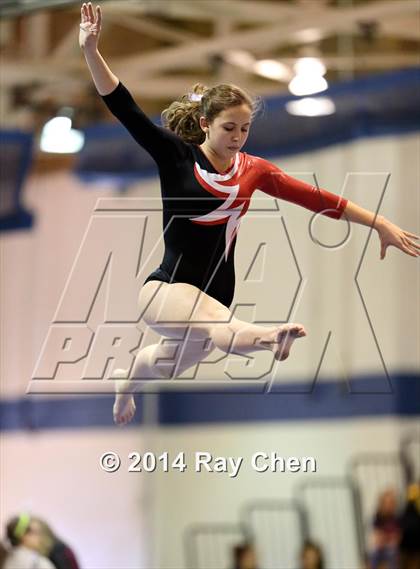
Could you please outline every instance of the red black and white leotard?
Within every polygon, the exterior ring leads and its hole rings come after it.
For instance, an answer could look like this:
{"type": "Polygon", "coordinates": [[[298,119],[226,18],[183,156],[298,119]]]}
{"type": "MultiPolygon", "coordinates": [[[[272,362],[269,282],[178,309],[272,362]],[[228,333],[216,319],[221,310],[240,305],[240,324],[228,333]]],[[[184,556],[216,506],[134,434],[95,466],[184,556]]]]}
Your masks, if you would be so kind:
{"type": "Polygon", "coordinates": [[[170,283],[179,282],[191,283],[229,308],[233,298],[235,285],[234,255],[237,231],[242,217],[249,208],[251,194],[258,189],[274,197],[286,200],[336,219],[340,218],[347,204],[347,200],[289,176],[277,167],[264,159],[241,152],[237,153],[233,165],[223,173],[217,172],[198,145],[186,142],[169,130],[155,125],[137,105],[121,81],[114,91],[102,97],[109,109],[127,129],[138,143],[151,155],[157,164],[161,183],[161,192],[163,203],[164,257],[160,266],[144,281],[157,280],[170,283]]]}

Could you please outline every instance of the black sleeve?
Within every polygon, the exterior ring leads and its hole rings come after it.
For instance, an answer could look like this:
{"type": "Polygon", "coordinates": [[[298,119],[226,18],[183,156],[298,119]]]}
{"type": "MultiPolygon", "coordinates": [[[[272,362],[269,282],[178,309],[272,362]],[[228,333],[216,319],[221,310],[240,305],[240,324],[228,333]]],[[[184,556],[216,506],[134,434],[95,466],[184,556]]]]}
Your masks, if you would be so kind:
{"type": "Polygon", "coordinates": [[[109,94],[102,96],[103,100],[112,114],[121,122],[134,138],[153,158],[158,164],[173,161],[177,161],[186,157],[188,149],[188,145],[177,135],[168,129],[159,126],[153,123],[138,106],[129,92],[123,84],[119,82],[118,86],[109,94]]]}

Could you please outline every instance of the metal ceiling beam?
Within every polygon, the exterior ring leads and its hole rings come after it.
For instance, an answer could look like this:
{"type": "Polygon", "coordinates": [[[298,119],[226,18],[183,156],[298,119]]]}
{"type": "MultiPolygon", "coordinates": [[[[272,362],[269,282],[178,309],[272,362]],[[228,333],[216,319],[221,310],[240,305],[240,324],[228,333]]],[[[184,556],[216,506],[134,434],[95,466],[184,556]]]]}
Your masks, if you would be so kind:
{"type": "Polygon", "coordinates": [[[390,20],[381,20],[378,32],[379,35],[383,36],[400,38],[420,42],[420,16],[417,17],[399,20],[397,18],[390,20]]]}
{"type": "MultiPolygon", "coordinates": [[[[22,84],[38,83],[42,81],[46,86],[47,92],[55,93],[60,92],[66,93],[74,84],[79,89],[86,86],[89,80],[88,74],[72,74],[59,62],[49,64],[47,70],[42,62],[37,63],[15,64],[5,62],[3,66],[2,84],[4,88],[22,84]]],[[[117,75],[134,91],[147,98],[162,98],[162,93],[166,97],[175,98],[201,79],[195,74],[186,74],[178,76],[166,76],[143,78],[137,73],[128,72],[117,75]]],[[[418,54],[400,53],[400,54],[372,55],[362,55],[357,57],[357,64],[359,68],[364,70],[379,69],[385,70],[418,65],[418,54]]],[[[250,81],[250,75],[240,70],[232,70],[238,75],[234,78],[228,70],[230,66],[227,66],[226,75],[231,82],[240,82],[245,88],[245,82],[251,90],[264,94],[271,93],[279,89],[280,83],[274,81],[257,84],[255,77],[250,81]]],[[[331,56],[322,58],[328,69],[343,69],[354,68],[355,62],[354,58],[350,56],[331,56]]],[[[283,58],[281,62],[292,67],[297,60],[294,58],[283,58]]],[[[81,61],[81,67],[85,72],[85,64],[81,61]]],[[[216,78],[210,82],[213,83],[220,80],[216,78]]],[[[34,87],[34,92],[40,90],[34,87]]]]}
{"type": "Polygon", "coordinates": [[[113,11],[121,14],[132,15],[148,13],[176,19],[210,21],[217,20],[222,16],[234,21],[256,24],[283,20],[288,17],[297,17],[301,12],[300,7],[292,4],[280,2],[269,2],[262,0],[249,1],[241,0],[205,0],[149,0],[145,3],[132,2],[117,0],[110,0],[107,4],[106,10],[113,11]]]}
{"type": "MultiPolygon", "coordinates": [[[[16,17],[28,13],[36,11],[63,8],[73,6],[80,8],[80,1],[70,0],[0,0],[0,17],[16,17]]],[[[108,0],[100,0],[101,4],[110,1],[108,0]]]]}
{"type": "MultiPolygon", "coordinates": [[[[401,0],[397,3],[393,0],[383,0],[369,4],[342,9],[330,8],[319,13],[315,9],[306,11],[299,20],[294,23],[288,22],[281,24],[277,23],[249,31],[237,31],[225,37],[216,37],[199,41],[192,44],[157,50],[152,53],[128,56],[114,62],[115,73],[141,73],[144,77],[148,74],[158,74],[168,70],[200,65],[211,55],[231,49],[247,49],[257,55],[290,43],[305,43],[304,31],[316,30],[321,37],[345,31],[353,31],[360,21],[376,19],[383,17],[399,16],[403,13],[411,13],[415,16],[418,12],[418,5],[417,0],[401,0]]],[[[313,42],[308,35],[308,43],[313,42]]]]}
{"type": "Polygon", "coordinates": [[[47,12],[39,12],[35,13],[32,13],[22,21],[24,31],[21,43],[22,55],[26,58],[33,60],[45,59],[49,56],[50,40],[50,22],[51,14],[47,12]]]}
{"type": "MultiPolygon", "coordinates": [[[[149,32],[162,40],[170,40],[182,44],[169,48],[162,48],[152,52],[116,58],[107,58],[112,69],[138,95],[145,98],[175,98],[199,79],[193,68],[209,69],[210,56],[232,49],[246,49],[259,56],[284,45],[298,45],[313,43],[314,39],[343,32],[355,32],[362,21],[378,21],[378,34],[419,39],[415,32],[420,5],[417,0],[380,0],[347,8],[334,8],[309,1],[302,4],[271,3],[263,0],[219,0],[224,10],[217,10],[218,2],[206,0],[143,0],[135,2],[108,0],[104,9],[104,22],[100,48],[112,38],[112,23],[128,26],[143,35],[149,32]],[[159,22],[153,22],[154,28],[150,29],[144,15],[158,15],[168,17],[206,20],[214,22],[214,37],[202,38],[159,22]],[[254,29],[232,31],[237,22],[271,23],[254,29]],[[168,76],[167,71],[186,69],[184,75],[168,76]],[[142,19],[134,17],[141,14],[142,19]]],[[[33,89],[34,94],[49,93],[64,97],[89,83],[89,75],[77,42],[79,2],[28,0],[25,4],[30,7],[74,5],[75,23],[53,52],[43,59],[29,59],[30,52],[22,59],[9,60],[3,56],[1,85],[5,88],[39,82],[43,87],[33,89]]],[[[388,69],[419,64],[418,54],[395,52],[381,55],[323,57],[328,69],[388,69]]],[[[280,89],[280,83],[260,80],[226,64],[221,67],[223,74],[212,78],[212,83],[228,79],[262,95],[274,93],[280,89]]],[[[282,58],[282,62],[292,66],[296,60],[282,58]]],[[[105,47],[102,54],[107,57],[105,47]]],[[[12,2],[4,2],[0,7],[12,2]]],[[[100,0],[101,6],[106,0],[100,0]]]]}
{"type": "Polygon", "coordinates": [[[171,26],[158,22],[156,22],[146,17],[138,18],[134,18],[131,16],[111,11],[106,17],[109,22],[116,24],[144,35],[153,37],[163,41],[169,41],[177,43],[185,43],[198,40],[199,36],[191,32],[178,30],[171,26]]]}

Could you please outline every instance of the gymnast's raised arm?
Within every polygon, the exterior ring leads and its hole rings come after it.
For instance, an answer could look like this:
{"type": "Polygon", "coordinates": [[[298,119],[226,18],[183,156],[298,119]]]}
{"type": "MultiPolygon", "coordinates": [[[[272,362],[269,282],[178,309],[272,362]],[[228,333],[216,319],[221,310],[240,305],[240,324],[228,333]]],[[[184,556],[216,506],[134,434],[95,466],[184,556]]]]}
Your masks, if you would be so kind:
{"type": "Polygon", "coordinates": [[[101,29],[102,15],[101,9],[98,5],[95,12],[90,1],[81,6],[81,19],[79,37],[79,44],[83,52],[94,83],[99,94],[111,112],[126,128],[137,142],[154,158],[157,163],[168,162],[176,162],[184,157],[187,151],[185,142],[174,133],[153,123],[138,106],[129,92],[119,79],[110,69],[98,50],[98,42],[101,29]]]}
{"type": "Polygon", "coordinates": [[[98,93],[102,96],[110,94],[118,85],[119,79],[113,74],[98,50],[98,42],[101,29],[102,15],[100,7],[96,6],[96,12],[94,12],[91,2],[82,4],[81,11],[81,19],[79,37],[79,44],[83,52],[98,93]]]}

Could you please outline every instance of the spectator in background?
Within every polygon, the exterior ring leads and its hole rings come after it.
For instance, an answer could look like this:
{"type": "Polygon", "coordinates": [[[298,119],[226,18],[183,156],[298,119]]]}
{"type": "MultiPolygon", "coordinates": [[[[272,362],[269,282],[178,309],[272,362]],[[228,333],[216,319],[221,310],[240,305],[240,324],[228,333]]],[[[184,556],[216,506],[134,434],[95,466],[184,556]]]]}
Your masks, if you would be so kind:
{"type": "Polygon", "coordinates": [[[374,517],[373,524],[371,555],[371,565],[372,569],[381,569],[387,562],[389,569],[398,569],[398,550],[401,534],[400,519],[398,511],[398,501],[396,492],[392,489],[388,489],[381,494],[378,501],[377,511],[374,517]]]}
{"type": "Polygon", "coordinates": [[[258,569],[257,565],[255,549],[253,545],[248,542],[244,542],[244,543],[236,545],[233,550],[234,560],[234,569],[258,569]]]}
{"type": "Polygon", "coordinates": [[[324,560],[322,551],[320,547],[316,544],[307,540],[304,544],[300,554],[300,569],[324,569],[324,560]]]}
{"type": "Polygon", "coordinates": [[[56,569],[80,569],[74,553],[67,544],[62,541],[53,531],[49,525],[43,520],[39,518],[32,518],[37,521],[41,529],[42,535],[42,552],[52,563],[56,569]]]}
{"type": "Polygon", "coordinates": [[[51,561],[41,554],[43,546],[43,536],[42,529],[38,521],[25,512],[13,518],[7,523],[6,532],[11,548],[3,565],[3,569],[55,569],[51,561]]]}
{"type": "Polygon", "coordinates": [[[3,569],[6,558],[8,554],[8,550],[5,545],[1,542],[0,543],[0,569],[3,569]]]}
{"type": "Polygon", "coordinates": [[[399,547],[400,555],[400,565],[401,569],[420,569],[420,483],[412,484],[408,487],[407,494],[407,501],[401,519],[401,538],[399,547]]]}
{"type": "MultiPolygon", "coordinates": [[[[398,561],[396,565],[394,565],[394,561],[390,561],[389,556],[386,551],[383,550],[378,552],[375,558],[375,569],[394,569],[392,568],[397,567],[399,568],[398,561]]],[[[372,565],[371,564],[371,569],[372,569],[372,565]]]]}

